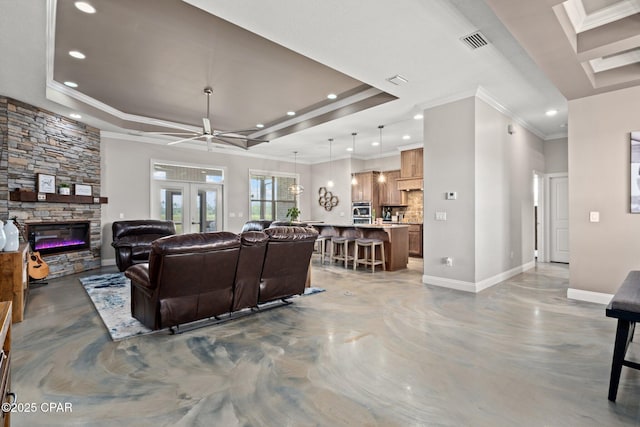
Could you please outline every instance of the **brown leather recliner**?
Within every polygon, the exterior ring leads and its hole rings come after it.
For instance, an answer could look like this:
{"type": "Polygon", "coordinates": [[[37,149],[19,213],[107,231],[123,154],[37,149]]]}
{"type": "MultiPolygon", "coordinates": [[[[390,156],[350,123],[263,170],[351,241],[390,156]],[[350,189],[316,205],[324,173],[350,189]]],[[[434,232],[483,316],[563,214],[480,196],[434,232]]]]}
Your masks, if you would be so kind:
{"type": "Polygon", "coordinates": [[[264,231],[269,237],[261,278],[259,296],[259,304],[296,295],[300,295],[304,293],[308,269],[315,242],[318,236],[317,230],[309,227],[279,227],[268,228],[264,231]]]}
{"type": "Polygon", "coordinates": [[[152,244],[148,263],[134,265],[125,271],[125,275],[131,279],[131,305],[132,315],[148,327],[155,330],[208,318],[230,312],[234,298],[234,285],[241,244],[240,236],[229,232],[211,232],[169,236],[155,240],[152,244]]]}
{"type": "Polygon", "coordinates": [[[174,221],[148,220],[129,220],[127,221],[119,221],[113,222],[112,226],[113,242],[110,244],[115,248],[116,263],[120,271],[124,271],[133,264],[148,262],[152,242],[159,238],[176,234],[174,221]]]}
{"type": "Polygon", "coordinates": [[[233,302],[232,311],[237,311],[245,308],[256,307],[258,304],[258,297],[260,285],[260,279],[263,267],[268,240],[268,236],[264,232],[258,231],[248,231],[241,234],[241,248],[236,273],[234,296],[233,302]]]}

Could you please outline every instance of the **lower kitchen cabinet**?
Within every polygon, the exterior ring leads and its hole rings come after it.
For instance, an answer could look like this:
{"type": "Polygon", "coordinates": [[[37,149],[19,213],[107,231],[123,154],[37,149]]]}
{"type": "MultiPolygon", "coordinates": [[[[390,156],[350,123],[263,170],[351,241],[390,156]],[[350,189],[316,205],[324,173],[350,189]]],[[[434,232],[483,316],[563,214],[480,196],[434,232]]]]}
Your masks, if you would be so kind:
{"type": "Polygon", "coordinates": [[[423,224],[409,224],[408,236],[409,238],[409,256],[416,257],[423,257],[423,224]]]}

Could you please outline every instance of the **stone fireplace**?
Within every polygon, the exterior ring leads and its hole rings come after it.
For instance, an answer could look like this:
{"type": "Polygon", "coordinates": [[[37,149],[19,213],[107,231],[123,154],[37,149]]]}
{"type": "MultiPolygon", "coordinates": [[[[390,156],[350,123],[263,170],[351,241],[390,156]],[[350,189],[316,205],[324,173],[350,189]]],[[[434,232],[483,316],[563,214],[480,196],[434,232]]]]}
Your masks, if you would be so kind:
{"type": "Polygon", "coordinates": [[[100,135],[99,130],[68,118],[0,95],[0,221],[16,216],[21,224],[27,224],[31,232],[36,224],[58,224],[81,223],[88,224],[88,244],[72,247],[73,251],[66,250],[41,253],[50,270],[49,279],[101,267],[101,203],[80,203],[71,196],[68,200],[61,196],[52,200],[11,200],[8,193],[18,190],[32,192],[37,191],[37,173],[52,175],[56,177],[56,184],[67,183],[73,188],[74,184],[90,185],[94,196],[101,196],[100,153],[100,135]]]}

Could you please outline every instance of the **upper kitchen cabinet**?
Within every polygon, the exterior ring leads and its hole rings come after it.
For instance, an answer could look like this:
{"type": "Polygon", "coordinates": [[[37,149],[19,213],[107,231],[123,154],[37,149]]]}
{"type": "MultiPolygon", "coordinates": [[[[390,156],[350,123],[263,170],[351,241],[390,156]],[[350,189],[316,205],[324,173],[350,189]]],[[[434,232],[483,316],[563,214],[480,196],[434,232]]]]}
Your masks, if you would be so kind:
{"type": "Polygon", "coordinates": [[[365,172],[355,173],[354,176],[358,183],[352,186],[352,192],[351,196],[352,202],[359,202],[366,201],[372,203],[372,208],[376,209],[379,204],[379,184],[378,182],[379,172],[368,171],[370,172],[365,172]]]}
{"type": "Polygon", "coordinates": [[[423,148],[418,149],[406,150],[401,152],[401,164],[400,177],[397,181],[397,190],[419,190],[423,188],[423,148]]]}
{"type": "Polygon", "coordinates": [[[398,188],[397,180],[401,177],[401,170],[385,171],[384,173],[385,177],[385,182],[380,185],[380,204],[383,206],[398,206],[402,205],[402,192],[398,188]]]}

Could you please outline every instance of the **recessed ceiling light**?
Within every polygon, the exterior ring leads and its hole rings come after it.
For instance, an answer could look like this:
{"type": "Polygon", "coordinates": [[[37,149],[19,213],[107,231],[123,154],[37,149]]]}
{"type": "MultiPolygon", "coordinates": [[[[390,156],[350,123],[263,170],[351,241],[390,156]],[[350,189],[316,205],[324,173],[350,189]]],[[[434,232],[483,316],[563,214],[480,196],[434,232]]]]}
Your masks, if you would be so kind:
{"type": "Polygon", "coordinates": [[[75,51],[69,51],[69,55],[75,58],[80,59],[84,59],[87,57],[81,52],[77,51],[73,50],[75,51]]]}
{"type": "Polygon", "coordinates": [[[552,109],[551,109],[547,111],[546,112],[545,114],[550,117],[554,116],[558,114],[558,110],[552,109]]]}
{"type": "Polygon", "coordinates": [[[65,81],[64,84],[65,85],[72,88],[77,88],[78,86],[78,84],[74,82],[70,81],[65,81]]]}
{"type": "Polygon", "coordinates": [[[327,98],[331,100],[333,100],[337,98],[337,95],[333,93],[331,93],[327,95],[327,98]]]}
{"type": "Polygon", "coordinates": [[[96,9],[90,4],[86,2],[82,1],[78,1],[74,3],[75,7],[81,11],[90,14],[96,13],[96,9]]]}
{"type": "Polygon", "coordinates": [[[257,126],[255,127],[260,128],[264,128],[264,124],[260,123],[259,123],[255,125],[257,126]]]}
{"type": "Polygon", "coordinates": [[[296,113],[293,111],[288,111],[287,114],[289,116],[295,116],[296,113]]]}
{"type": "Polygon", "coordinates": [[[405,135],[401,138],[404,140],[410,140],[411,138],[411,136],[409,135],[405,135]]]}
{"type": "Polygon", "coordinates": [[[346,147],[346,151],[351,152],[353,151],[353,148],[352,147],[348,147],[347,149],[346,147]]]}
{"type": "Polygon", "coordinates": [[[70,117],[76,119],[80,119],[83,117],[80,114],[76,113],[72,113],[71,112],[70,117]]]}
{"type": "Polygon", "coordinates": [[[416,120],[424,119],[423,118],[423,114],[419,113],[413,116],[415,117],[412,117],[416,120]]]}
{"type": "Polygon", "coordinates": [[[379,142],[377,141],[375,141],[370,144],[373,146],[378,146],[379,144],[379,142]]]}

